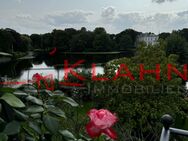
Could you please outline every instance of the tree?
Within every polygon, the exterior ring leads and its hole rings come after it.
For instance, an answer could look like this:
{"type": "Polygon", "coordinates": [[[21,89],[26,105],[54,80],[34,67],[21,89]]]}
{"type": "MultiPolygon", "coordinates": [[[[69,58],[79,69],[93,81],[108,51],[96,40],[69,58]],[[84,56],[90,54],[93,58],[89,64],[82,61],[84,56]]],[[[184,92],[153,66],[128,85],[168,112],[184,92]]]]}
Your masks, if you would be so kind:
{"type": "Polygon", "coordinates": [[[171,33],[167,33],[163,32],[165,33],[160,33],[159,35],[159,39],[163,39],[164,40],[171,35],[169,34],[171,33]]]}
{"type": "Polygon", "coordinates": [[[116,40],[117,48],[118,50],[125,51],[128,56],[132,56],[134,55],[136,46],[135,46],[136,44],[135,43],[137,39],[137,36],[141,33],[139,32],[138,32],[132,29],[127,29],[123,31],[116,35],[115,42],[116,40]]]}
{"type": "Polygon", "coordinates": [[[95,51],[108,51],[112,50],[113,46],[112,48],[112,41],[109,35],[110,34],[107,34],[104,28],[99,28],[101,27],[97,28],[94,30],[94,34],[93,47],[95,51]]]}
{"type": "Polygon", "coordinates": [[[23,45],[22,47],[22,39],[21,34],[12,29],[6,28],[8,29],[4,29],[11,34],[14,40],[13,41],[13,46],[12,44],[13,50],[14,52],[19,51],[23,52],[27,50],[27,48],[25,49],[23,45]]]}
{"type": "Polygon", "coordinates": [[[188,28],[185,28],[179,31],[179,32],[182,37],[186,39],[187,43],[188,41],[188,28]]]}
{"type": "Polygon", "coordinates": [[[70,42],[70,47],[71,51],[79,51],[77,52],[86,51],[91,51],[93,47],[92,43],[93,41],[93,34],[92,32],[88,32],[84,30],[81,30],[80,33],[77,34],[73,36],[70,42]]]}
{"type": "Polygon", "coordinates": [[[131,37],[130,36],[125,34],[126,35],[121,35],[123,36],[119,37],[118,48],[120,50],[124,50],[133,48],[134,43],[131,37]]]}
{"type": "Polygon", "coordinates": [[[123,31],[116,35],[116,41],[119,42],[119,41],[121,38],[121,37],[126,35],[130,36],[131,39],[133,43],[132,45],[134,48],[134,43],[135,43],[138,35],[142,33],[136,31],[132,29],[127,29],[123,31]]]}
{"type": "Polygon", "coordinates": [[[32,45],[34,49],[42,49],[42,40],[41,35],[37,34],[32,34],[30,37],[32,41],[32,45]]]}
{"type": "Polygon", "coordinates": [[[95,27],[94,34],[101,34],[102,33],[106,34],[106,30],[102,27],[97,27],[96,29],[95,27]]]}
{"type": "Polygon", "coordinates": [[[67,33],[68,32],[66,32],[62,30],[53,30],[52,34],[53,38],[53,47],[57,47],[59,49],[63,51],[70,51],[69,45],[69,41],[70,39],[67,33]]]}
{"type": "Polygon", "coordinates": [[[31,42],[32,42],[29,36],[27,35],[22,35],[17,32],[14,30],[8,28],[6,29],[1,29],[0,32],[0,50],[6,52],[12,53],[13,52],[26,52],[27,50],[31,49],[31,42]]]}
{"type": "Polygon", "coordinates": [[[32,45],[32,42],[29,36],[27,35],[21,35],[21,45],[22,47],[20,51],[25,52],[29,50],[32,50],[33,49],[31,43],[32,45]]]}
{"type": "Polygon", "coordinates": [[[174,32],[174,33],[171,34],[166,40],[167,44],[166,51],[167,55],[173,54],[177,54],[179,57],[178,61],[183,64],[186,63],[188,63],[188,44],[185,39],[185,38],[182,37],[178,34],[174,32]]]}
{"type": "MultiPolygon", "coordinates": [[[[185,92],[183,88],[182,81],[179,76],[174,76],[173,80],[169,81],[166,76],[167,70],[167,64],[172,64],[178,68],[182,68],[177,63],[177,55],[169,55],[167,58],[164,48],[164,44],[161,43],[160,45],[150,46],[147,48],[142,47],[138,47],[137,52],[135,56],[131,58],[122,58],[110,61],[106,64],[105,69],[105,73],[103,77],[106,76],[112,80],[121,64],[125,64],[128,68],[134,77],[134,80],[130,80],[130,78],[125,76],[124,77],[120,77],[113,81],[99,82],[95,82],[95,89],[101,89],[105,86],[105,91],[101,91],[94,94],[96,95],[95,99],[99,106],[98,108],[106,108],[117,113],[117,114],[120,119],[119,123],[121,130],[117,127],[119,131],[123,133],[119,133],[123,140],[125,140],[125,137],[130,139],[135,138],[135,140],[143,140],[147,141],[154,140],[158,140],[161,132],[162,126],[160,123],[160,119],[162,115],[167,113],[171,115],[181,121],[183,120],[187,121],[187,116],[188,104],[184,97],[185,92]],[[160,81],[156,80],[155,74],[144,74],[144,80],[140,80],[139,67],[140,64],[144,64],[144,70],[156,70],[156,64],[160,64],[160,81]],[[182,91],[178,91],[178,88],[182,88],[182,91]],[[170,86],[171,90],[169,92],[168,90],[170,86]]],[[[124,68],[121,72],[121,74],[127,74],[124,68]]]]}
{"type": "Polygon", "coordinates": [[[51,33],[47,33],[42,35],[43,43],[43,47],[48,50],[52,48],[53,48],[53,37],[51,33]]]}
{"type": "Polygon", "coordinates": [[[14,39],[11,34],[7,31],[3,29],[0,29],[0,51],[11,53],[12,52],[12,48],[14,40],[14,39]]]}

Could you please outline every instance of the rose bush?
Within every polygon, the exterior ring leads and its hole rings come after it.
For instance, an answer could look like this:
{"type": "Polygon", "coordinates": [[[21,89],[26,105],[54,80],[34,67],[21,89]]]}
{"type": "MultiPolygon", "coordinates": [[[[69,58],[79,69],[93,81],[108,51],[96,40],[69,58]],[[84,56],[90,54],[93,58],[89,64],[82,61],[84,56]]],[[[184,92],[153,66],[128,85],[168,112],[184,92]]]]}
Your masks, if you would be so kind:
{"type": "Polygon", "coordinates": [[[54,91],[55,83],[53,77],[54,76],[50,74],[50,75],[43,76],[37,73],[35,74],[34,74],[32,78],[32,82],[37,84],[38,89],[41,89],[42,88],[42,84],[44,84],[44,88],[51,91],[54,91]]]}
{"type": "Polygon", "coordinates": [[[43,78],[43,76],[37,73],[35,74],[34,74],[32,78],[33,82],[37,84],[38,88],[41,88],[41,81],[43,78]]]}

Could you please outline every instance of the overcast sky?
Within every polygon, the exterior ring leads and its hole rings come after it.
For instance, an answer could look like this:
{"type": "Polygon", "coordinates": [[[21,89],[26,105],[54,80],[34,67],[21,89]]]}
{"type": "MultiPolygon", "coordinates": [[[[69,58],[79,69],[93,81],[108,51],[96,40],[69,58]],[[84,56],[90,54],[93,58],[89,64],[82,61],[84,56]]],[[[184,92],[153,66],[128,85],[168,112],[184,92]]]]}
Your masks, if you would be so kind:
{"type": "Polygon", "coordinates": [[[9,27],[14,29],[21,33],[25,33],[29,34],[34,33],[43,33],[50,32],[54,29],[62,29],[72,27],[78,29],[82,27],[86,27],[87,29],[92,30],[96,27],[102,26],[106,28],[107,32],[112,33],[117,33],[123,30],[128,28],[132,28],[139,31],[146,32],[152,32],[156,33],[165,32],[170,32],[174,29],[180,29],[188,27],[188,0],[0,0],[0,28],[5,28],[9,27]]]}

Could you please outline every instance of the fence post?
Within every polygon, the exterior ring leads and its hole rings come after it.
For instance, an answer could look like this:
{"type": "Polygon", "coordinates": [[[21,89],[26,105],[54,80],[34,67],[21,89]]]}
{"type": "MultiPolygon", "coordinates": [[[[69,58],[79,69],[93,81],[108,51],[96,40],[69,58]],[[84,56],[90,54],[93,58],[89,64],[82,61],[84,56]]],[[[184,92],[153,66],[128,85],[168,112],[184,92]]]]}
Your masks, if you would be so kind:
{"type": "Polygon", "coordinates": [[[173,122],[173,118],[169,115],[167,114],[163,116],[162,115],[161,122],[163,125],[162,133],[161,134],[160,141],[169,141],[170,135],[170,130],[169,129],[173,122]]]}

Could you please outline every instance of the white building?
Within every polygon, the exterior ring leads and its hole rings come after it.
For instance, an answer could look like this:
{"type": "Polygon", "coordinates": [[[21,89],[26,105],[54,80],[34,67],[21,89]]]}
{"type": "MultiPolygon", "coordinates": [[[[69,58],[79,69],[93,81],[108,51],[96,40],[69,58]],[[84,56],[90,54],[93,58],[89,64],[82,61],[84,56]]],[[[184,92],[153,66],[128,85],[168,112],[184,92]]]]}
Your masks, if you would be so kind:
{"type": "Polygon", "coordinates": [[[159,39],[158,35],[156,35],[153,33],[146,33],[139,35],[137,38],[137,43],[140,42],[144,42],[148,45],[156,45],[154,44],[158,43],[158,39],[159,39]]]}

